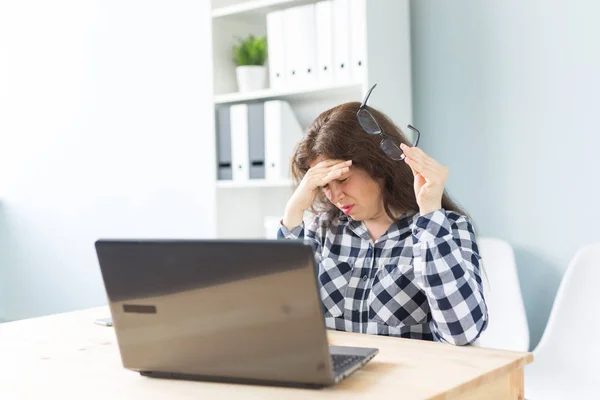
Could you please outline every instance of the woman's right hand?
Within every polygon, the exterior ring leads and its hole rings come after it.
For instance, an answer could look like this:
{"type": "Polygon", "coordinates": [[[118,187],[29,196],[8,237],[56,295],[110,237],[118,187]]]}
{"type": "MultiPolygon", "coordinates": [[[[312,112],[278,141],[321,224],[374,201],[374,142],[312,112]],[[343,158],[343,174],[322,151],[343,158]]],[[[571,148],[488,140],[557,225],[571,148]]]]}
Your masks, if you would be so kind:
{"type": "Polygon", "coordinates": [[[283,225],[290,229],[301,224],[302,222],[304,211],[310,208],[313,204],[319,188],[336,179],[340,179],[349,171],[352,161],[332,160],[323,160],[309,169],[296,190],[290,198],[287,204],[283,220],[283,225]]]}

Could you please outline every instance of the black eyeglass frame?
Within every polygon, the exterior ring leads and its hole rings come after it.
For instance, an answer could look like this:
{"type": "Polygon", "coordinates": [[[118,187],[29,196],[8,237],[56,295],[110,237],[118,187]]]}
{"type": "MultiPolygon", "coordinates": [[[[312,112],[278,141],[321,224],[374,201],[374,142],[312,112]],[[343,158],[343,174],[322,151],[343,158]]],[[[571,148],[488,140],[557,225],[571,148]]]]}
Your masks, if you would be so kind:
{"type": "MultiPolygon", "coordinates": [[[[367,102],[373,90],[378,84],[374,84],[367,93],[357,112],[357,118],[361,126],[366,133],[374,135],[377,134],[383,136],[380,145],[386,155],[396,161],[401,161],[405,159],[405,154],[399,147],[394,139],[385,133],[385,132],[375,117],[370,111],[367,106],[367,102]],[[386,141],[389,141],[395,150],[399,151],[401,155],[397,159],[386,150],[386,141]],[[361,113],[371,119],[370,122],[374,123],[377,128],[373,129],[365,119],[367,117],[361,117],[361,113]]],[[[420,137],[420,133],[418,129],[409,124],[407,127],[416,133],[416,139],[412,147],[417,147],[420,137]]]]}

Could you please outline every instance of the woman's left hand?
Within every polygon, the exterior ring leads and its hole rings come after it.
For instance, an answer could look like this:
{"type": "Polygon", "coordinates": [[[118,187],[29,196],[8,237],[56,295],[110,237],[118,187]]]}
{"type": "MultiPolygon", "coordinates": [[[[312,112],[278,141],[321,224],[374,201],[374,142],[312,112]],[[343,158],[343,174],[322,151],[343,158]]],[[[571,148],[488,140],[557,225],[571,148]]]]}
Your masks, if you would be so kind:
{"type": "Polygon", "coordinates": [[[444,187],[449,174],[448,168],[440,164],[434,159],[429,156],[418,147],[410,147],[404,143],[400,146],[406,157],[405,161],[410,167],[414,176],[414,188],[417,202],[419,206],[421,216],[442,208],[442,198],[444,191],[444,187]]]}

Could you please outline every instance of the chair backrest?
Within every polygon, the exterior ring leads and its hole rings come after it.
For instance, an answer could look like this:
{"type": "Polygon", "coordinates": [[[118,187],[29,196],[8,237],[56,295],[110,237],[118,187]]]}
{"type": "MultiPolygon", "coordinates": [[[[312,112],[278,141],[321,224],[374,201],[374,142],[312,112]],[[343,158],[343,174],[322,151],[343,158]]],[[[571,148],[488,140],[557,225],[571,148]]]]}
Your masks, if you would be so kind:
{"type": "MultiPolygon", "coordinates": [[[[581,248],[575,255],[568,267],[562,279],[543,335],[538,345],[534,351],[536,361],[546,364],[548,368],[558,371],[569,371],[569,375],[578,376],[583,381],[598,382],[598,365],[600,361],[600,341],[597,336],[600,331],[600,305],[598,285],[600,281],[600,242],[581,248]]],[[[597,389],[599,384],[594,383],[597,389]]]]}
{"type": "Polygon", "coordinates": [[[489,320],[488,325],[475,344],[476,346],[517,351],[527,351],[529,347],[529,329],[516,267],[513,249],[510,244],[500,239],[483,237],[478,240],[480,254],[483,261],[483,283],[484,295],[488,309],[489,320]]]}

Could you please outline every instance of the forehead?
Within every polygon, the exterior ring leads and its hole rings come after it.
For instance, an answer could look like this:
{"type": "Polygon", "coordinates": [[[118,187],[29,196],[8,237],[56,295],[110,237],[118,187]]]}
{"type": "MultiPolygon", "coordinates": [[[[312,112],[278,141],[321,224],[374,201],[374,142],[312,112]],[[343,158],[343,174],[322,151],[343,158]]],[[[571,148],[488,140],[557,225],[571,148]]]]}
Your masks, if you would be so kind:
{"type": "Polygon", "coordinates": [[[309,165],[310,168],[312,168],[319,163],[327,159],[327,158],[323,156],[320,156],[310,162],[309,165]]]}

